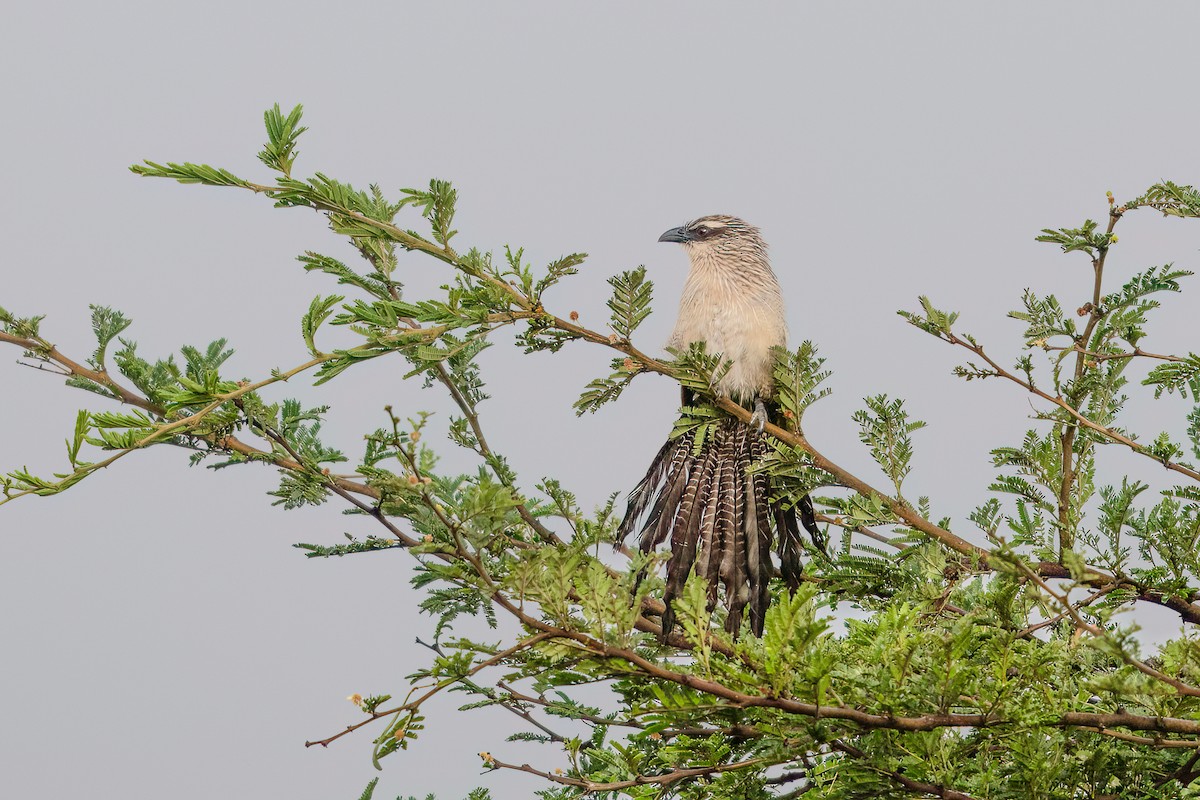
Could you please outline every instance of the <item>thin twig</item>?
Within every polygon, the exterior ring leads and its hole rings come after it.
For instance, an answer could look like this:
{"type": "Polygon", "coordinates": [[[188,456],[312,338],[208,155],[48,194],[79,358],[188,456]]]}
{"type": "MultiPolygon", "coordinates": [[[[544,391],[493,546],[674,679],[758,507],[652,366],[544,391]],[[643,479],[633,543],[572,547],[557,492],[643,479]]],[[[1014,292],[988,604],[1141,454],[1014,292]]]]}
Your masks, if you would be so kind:
{"type": "Polygon", "coordinates": [[[589,793],[598,792],[612,792],[639,786],[653,785],[666,786],[689,779],[754,767],[766,766],[773,762],[765,758],[755,758],[733,763],[699,767],[675,769],[659,775],[640,775],[635,778],[623,781],[597,782],[571,777],[560,771],[554,773],[537,769],[527,763],[519,765],[507,763],[499,760],[489,753],[481,753],[486,766],[499,769],[506,769],[531,774],[556,783],[580,788],[589,793]]]}
{"type": "Polygon", "coordinates": [[[880,768],[870,764],[868,755],[863,751],[844,742],[838,740],[831,743],[834,748],[863,762],[863,766],[889,778],[910,792],[919,792],[948,800],[977,800],[974,796],[942,786],[913,779],[900,772],[880,768]]]}
{"type": "Polygon", "coordinates": [[[543,632],[534,635],[474,665],[462,675],[442,680],[416,699],[386,710],[372,712],[369,718],[353,725],[338,733],[320,740],[305,741],[305,748],[319,745],[324,747],[353,731],[384,717],[395,716],[400,713],[416,711],[422,704],[448,687],[473,676],[484,669],[499,663],[517,653],[553,636],[543,632]]]}

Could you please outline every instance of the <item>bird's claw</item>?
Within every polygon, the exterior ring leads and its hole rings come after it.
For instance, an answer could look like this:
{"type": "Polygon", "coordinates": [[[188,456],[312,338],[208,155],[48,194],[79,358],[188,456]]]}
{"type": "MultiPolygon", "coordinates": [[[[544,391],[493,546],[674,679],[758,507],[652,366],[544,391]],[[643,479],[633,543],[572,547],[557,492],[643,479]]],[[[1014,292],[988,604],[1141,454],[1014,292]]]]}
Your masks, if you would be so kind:
{"type": "Polygon", "coordinates": [[[764,403],[760,399],[755,401],[755,410],[749,422],[750,425],[760,433],[764,430],[767,419],[767,412],[764,403]]]}

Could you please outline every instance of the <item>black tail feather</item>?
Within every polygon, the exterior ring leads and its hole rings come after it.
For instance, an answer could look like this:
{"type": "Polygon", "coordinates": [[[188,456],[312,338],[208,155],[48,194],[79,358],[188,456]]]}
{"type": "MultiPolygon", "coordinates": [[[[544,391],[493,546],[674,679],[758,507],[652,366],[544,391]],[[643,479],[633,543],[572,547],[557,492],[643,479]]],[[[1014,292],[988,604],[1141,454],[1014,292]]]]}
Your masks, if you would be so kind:
{"type": "Polygon", "coordinates": [[[672,603],[693,571],[708,582],[710,608],[716,605],[719,587],[723,588],[728,612],[726,628],[736,636],[747,608],[751,630],[761,636],[770,595],[768,582],[774,572],[769,551],[778,536],[779,573],[792,592],[799,586],[803,570],[800,528],[802,524],[820,550],[826,547],[809,496],[804,496],[793,508],[771,499],[770,482],[766,475],[748,473],[749,468],[769,451],[769,437],[731,417],[710,426],[698,451],[694,431],[670,440],[661,448],[641,481],[630,494],[626,513],[617,532],[621,542],[638,528],[640,550],[648,553],[670,539],[671,556],[668,561],[662,623],[664,639],[676,626],[672,603]]]}

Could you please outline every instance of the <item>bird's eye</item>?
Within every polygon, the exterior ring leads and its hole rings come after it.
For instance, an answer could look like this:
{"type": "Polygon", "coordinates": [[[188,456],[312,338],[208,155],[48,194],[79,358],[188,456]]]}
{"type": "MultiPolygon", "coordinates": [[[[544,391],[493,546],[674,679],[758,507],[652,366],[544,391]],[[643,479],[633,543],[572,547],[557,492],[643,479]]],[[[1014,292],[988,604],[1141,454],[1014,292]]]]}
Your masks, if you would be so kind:
{"type": "Polygon", "coordinates": [[[699,238],[707,238],[711,232],[709,228],[705,226],[699,226],[695,231],[696,236],[699,238]]]}

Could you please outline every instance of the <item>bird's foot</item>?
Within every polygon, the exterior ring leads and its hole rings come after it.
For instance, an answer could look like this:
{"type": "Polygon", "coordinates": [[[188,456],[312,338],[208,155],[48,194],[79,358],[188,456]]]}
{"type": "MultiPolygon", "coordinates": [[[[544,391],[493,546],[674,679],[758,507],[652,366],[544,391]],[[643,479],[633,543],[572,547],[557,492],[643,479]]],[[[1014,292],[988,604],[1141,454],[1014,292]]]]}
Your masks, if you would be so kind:
{"type": "Polygon", "coordinates": [[[755,410],[749,422],[751,426],[761,433],[764,429],[767,421],[767,412],[764,404],[761,399],[756,399],[754,404],[755,410]]]}

